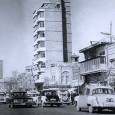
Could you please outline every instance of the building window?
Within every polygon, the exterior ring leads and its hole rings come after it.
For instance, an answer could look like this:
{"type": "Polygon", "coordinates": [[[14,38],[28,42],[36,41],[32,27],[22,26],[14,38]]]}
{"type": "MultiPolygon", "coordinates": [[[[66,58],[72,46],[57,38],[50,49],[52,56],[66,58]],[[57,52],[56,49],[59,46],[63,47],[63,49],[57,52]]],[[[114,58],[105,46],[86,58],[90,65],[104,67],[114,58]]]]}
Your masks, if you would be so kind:
{"type": "Polygon", "coordinates": [[[39,12],[38,13],[38,14],[40,18],[44,18],[44,13],[45,12],[41,11],[39,12]]]}
{"type": "Polygon", "coordinates": [[[101,51],[103,52],[100,52],[100,55],[105,55],[105,51],[101,51]]]}
{"type": "Polygon", "coordinates": [[[39,21],[38,24],[39,27],[44,27],[44,21],[39,21]]]}
{"type": "Polygon", "coordinates": [[[104,64],[105,63],[105,59],[106,58],[102,57],[100,59],[100,64],[104,64]]]}
{"type": "Polygon", "coordinates": [[[43,57],[41,58],[45,57],[45,51],[42,51],[38,53],[38,54],[40,58],[43,57]]]}
{"type": "Polygon", "coordinates": [[[58,8],[61,8],[61,6],[62,5],[58,4],[57,3],[56,8],[60,9],[58,8]]]}
{"type": "Polygon", "coordinates": [[[38,34],[38,38],[41,37],[45,37],[45,35],[44,31],[40,31],[38,34]]]}
{"type": "Polygon", "coordinates": [[[40,41],[39,43],[39,47],[45,47],[45,41],[40,41]]]}
{"type": "Polygon", "coordinates": [[[66,79],[66,85],[69,81],[69,76],[67,74],[66,79]]]}
{"type": "Polygon", "coordinates": [[[42,62],[40,63],[41,67],[41,68],[45,68],[46,67],[44,62],[42,62]]]}

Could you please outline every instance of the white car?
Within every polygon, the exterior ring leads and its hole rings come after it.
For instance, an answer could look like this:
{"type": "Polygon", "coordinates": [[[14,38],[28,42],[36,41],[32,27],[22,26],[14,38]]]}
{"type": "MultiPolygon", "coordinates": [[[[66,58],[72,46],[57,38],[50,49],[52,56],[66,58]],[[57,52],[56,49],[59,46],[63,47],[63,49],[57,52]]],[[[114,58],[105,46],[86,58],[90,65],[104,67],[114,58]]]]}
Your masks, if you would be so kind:
{"type": "Polygon", "coordinates": [[[33,102],[35,102],[32,104],[38,107],[40,104],[41,106],[41,97],[39,93],[33,92],[29,92],[28,95],[29,97],[33,98],[33,102]]]}
{"type": "Polygon", "coordinates": [[[1,103],[5,104],[6,102],[6,94],[4,92],[0,92],[0,103],[1,103]]]}
{"type": "Polygon", "coordinates": [[[83,93],[83,94],[80,95],[75,97],[74,99],[76,103],[76,107],[77,111],[81,111],[81,109],[86,108],[88,108],[89,112],[92,113],[96,110],[101,111],[103,110],[101,109],[107,109],[115,111],[115,97],[113,89],[109,86],[95,85],[87,85],[85,88],[85,89],[83,93]]]}

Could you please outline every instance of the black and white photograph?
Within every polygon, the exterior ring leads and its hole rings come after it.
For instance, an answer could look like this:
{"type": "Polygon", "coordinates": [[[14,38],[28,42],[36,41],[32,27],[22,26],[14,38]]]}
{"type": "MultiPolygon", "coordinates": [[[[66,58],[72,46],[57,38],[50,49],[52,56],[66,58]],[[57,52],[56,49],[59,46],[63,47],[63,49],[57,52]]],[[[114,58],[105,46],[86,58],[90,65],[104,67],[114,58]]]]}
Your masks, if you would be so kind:
{"type": "Polygon", "coordinates": [[[115,0],[0,0],[0,115],[89,115],[93,114],[96,115],[115,115],[115,0]]]}

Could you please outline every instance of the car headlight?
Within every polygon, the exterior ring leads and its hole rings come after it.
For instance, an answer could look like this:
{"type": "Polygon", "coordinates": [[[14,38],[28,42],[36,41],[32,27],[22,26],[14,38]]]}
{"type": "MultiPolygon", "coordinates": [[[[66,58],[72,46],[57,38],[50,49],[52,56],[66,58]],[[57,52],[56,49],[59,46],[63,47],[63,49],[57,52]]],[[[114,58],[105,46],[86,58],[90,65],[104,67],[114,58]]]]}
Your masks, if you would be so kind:
{"type": "Polygon", "coordinates": [[[112,98],[108,98],[107,97],[106,102],[114,102],[114,99],[112,98]]]}
{"type": "Polygon", "coordinates": [[[17,99],[14,99],[13,102],[16,102],[14,103],[18,102],[17,99]]]}
{"type": "Polygon", "coordinates": [[[28,102],[33,102],[33,99],[28,99],[28,102]]]}
{"type": "Polygon", "coordinates": [[[99,101],[97,97],[96,96],[96,101],[98,105],[99,103],[99,101]]]}

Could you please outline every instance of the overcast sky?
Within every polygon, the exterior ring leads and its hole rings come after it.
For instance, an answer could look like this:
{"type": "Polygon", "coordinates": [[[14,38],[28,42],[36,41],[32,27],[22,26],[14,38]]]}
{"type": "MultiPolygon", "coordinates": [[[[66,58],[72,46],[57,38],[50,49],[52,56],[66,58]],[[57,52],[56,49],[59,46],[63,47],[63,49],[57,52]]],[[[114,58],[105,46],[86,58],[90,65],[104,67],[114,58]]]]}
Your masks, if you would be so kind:
{"type": "MultiPolygon", "coordinates": [[[[33,52],[33,18],[32,20],[33,15],[32,15],[34,10],[39,8],[44,0],[0,0],[0,59],[4,59],[4,77],[11,76],[11,71],[16,70],[19,72],[24,72],[25,66],[31,65],[32,64],[33,52]]],[[[81,55],[77,52],[79,52],[79,50],[89,45],[90,45],[90,41],[96,41],[101,39],[105,37],[106,36],[101,35],[100,32],[109,32],[110,25],[110,21],[112,20],[113,28],[113,32],[112,32],[115,36],[115,0],[71,0],[71,6],[72,36],[72,43],[73,41],[72,47],[72,51],[78,55],[81,55]]]]}

